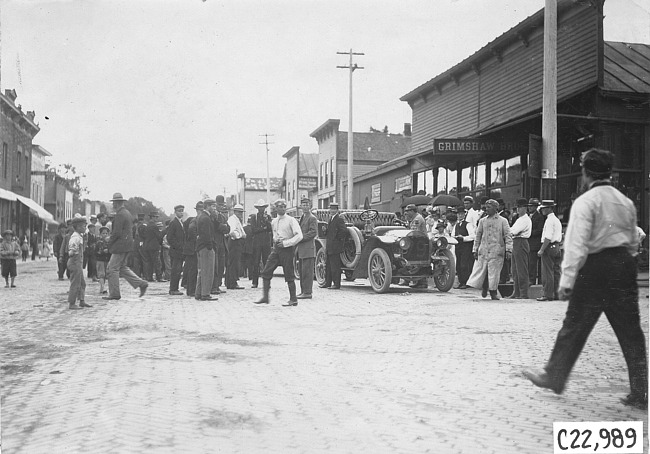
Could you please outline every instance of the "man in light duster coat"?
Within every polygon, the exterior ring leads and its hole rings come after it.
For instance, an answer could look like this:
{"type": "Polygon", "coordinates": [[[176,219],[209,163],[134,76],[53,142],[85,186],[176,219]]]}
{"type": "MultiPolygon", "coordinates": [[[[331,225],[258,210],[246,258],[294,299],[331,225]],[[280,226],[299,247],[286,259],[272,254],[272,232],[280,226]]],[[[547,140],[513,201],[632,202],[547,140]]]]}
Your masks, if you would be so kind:
{"type": "Polygon", "coordinates": [[[483,289],[482,296],[487,296],[487,287],[493,300],[499,299],[497,291],[500,275],[504,260],[510,260],[513,244],[512,236],[509,228],[508,221],[497,214],[498,204],[493,198],[486,202],[487,216],[480,219],[477,230],[473,248],[473,252],[476,260],[470,277],[467,283],[471,287],[483,289]],[[487,274],[489,286],[485,286],[485,278],[487,274]]]}

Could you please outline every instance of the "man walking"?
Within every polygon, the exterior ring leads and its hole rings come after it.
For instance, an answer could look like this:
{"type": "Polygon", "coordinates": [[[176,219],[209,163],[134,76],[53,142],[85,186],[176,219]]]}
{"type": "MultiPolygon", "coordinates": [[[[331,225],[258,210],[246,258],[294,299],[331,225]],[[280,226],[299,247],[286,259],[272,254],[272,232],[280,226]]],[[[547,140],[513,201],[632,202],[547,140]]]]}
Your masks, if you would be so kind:
{"type": "Polygon", "coordinates": [[[196,219],[197,232],[196,247],[198,269],[195,296],[195,300],[214,300],[218,299],[210,296],[214,275],[215,253],[214,248],[215,244],[214,239],[214,230],[212,226],[211,215],[216,209],[216,201],[208,199],[203,202],[204,206],[204,210],[199,213],[196,219]]]}
{"type": "Polygon", "coordinates": [[[342,261],[340,255],[344,248],[344,241],[348,233],[345,222],[340,216],[338,203],[331,203],[329,206],[330,219],[328,225],[326,239],[327,240],[326,247],[326,278],[325,283],[321,288],[328,288],[333,290],[340,289],[342,261]]]}
{"type": "Polygon", "coordinates": [[[228,264],[226,270],[226,288],[235,290],[244,289],[238,283],[240,265],[246,234],[242,224],[244,208],[241,204],[236,204],[233,208],[233,213],[228,219],[228,223],[230,230],[228,244],[228,264]]]}
{"type": "Polygon", "coordinates": [[[458,221],[455,225],[451,235],[459,242],[455,247],[456,265],[456,270],[458,277],[459,285],[456,289],[466,289],[468,280],[471,274],[474,261],[473,252],[472,254],[475,237],[475,228],[474,221],[468,221],[466,215],[465,207],[459,207],[457,210],[458,221]]]}
{"type": "Polygon", "coordinates": [[[128,253],[133,250],[132,214],[124,206],[126,201],[123,197],[121,193],[115,193],[111,201],[116,212],[112,225],[112,229],[109,241],[109,251],[111,255],[108,265],[107,273],[108,279],[109,295],[102,298],[109,300],[118,300],[121,298],[119,282],[120,277],[124,277],[132,287],[140,289],[140,297],[144,296],[148,286],[147,282],[136,276],[126,264],[128,253]]]}
{"type": "Polygon", "coordinates": [[[567,246],[562,267],[562,274],[558,292],[561,299],[569,301],[566,317],[559,332],[550,358],[543,371],[524,370],[524,375],[537,386],[550,389],[558,394],[562,393],[571,371],[600,315],[604,312],[617,337],[627,364],[630,384],[630,395],[620,400],[623,404],[647,411],[647,375],[646,340],[640,325],[636,262],[633,256],[637,249],[636,222],[636,210],[633,202],[612,186],[610,180],[613,163],[613,154],[607,150],[591,149],[582,156],[582,179],[587,191],[576,199],[571,209],[565,242],[567,246]]]}
{"type": "Polygon", "coordinates": [[[273,247],[265,266],[261,274],[263,281],[263,295],[261,299],[255,302],[255,304],[269,304],[269,298],[270,284],[274,271],[278,266],[282,266],[284,275],[289,291],[290,297],[288,302],[282,305],[286,307],[298,306],[296,292],[295,277],[293,265],[293,261],[295,250],[295,245],[299,243],[302,239],[302,232],[297,220],[291,216],[286,215],[286,201],[283,199],[279,199],[274,203],[277,213],[277,217],[273,219],[271,224],[273,236],[273,247]]]}
{"type": "Polygon", "coordinates": [[[538,209],[540,204],[539,199],[530,197],[528,205],[528,213],[532,223],[531,235],[529,239],[529,245],[530,249],[529,258],[529,285],[541,284],[541,261],[538,252],[541,246],[541,237],[544,225],[545,218],[538,209]]]}
{"type": "Polygon", "coordinates": [[[169,255],[171,262],[170,284],[169,291],[169,295],[184,295],[179,290],[179,284],[184,258],[183,250],[185,239],[185,231],[182,222],[184,211],[184,205],[178,205],[174,207],[174,217],[170,222],[168,227],[166,236],[169,247],[169,255]]]}
{"type": "Polygon", "coordinates": [[[300,263],[300,282],[301,292],[296,299],[312,299],[312,293],[314,274],[315,250],[315,239],[318,233],[317,228],[318,223],[316,218],[311,212],[311,201],[307,198],[302,198],[301,205],[302,215],[299,222],[302,238],[297,245],[297,257],[300,263]]]}
{"type": "Polygon", "coordinates": [[[473,248],[473,254],[476,261],[471,275],[468,281],[468,285],[475,288],[482,287],[482,297],[486,297],[489,291],[492,300],[500,300],[497,293],[500,275],[504,260],[510,260],[512,248],[512,238],[507,220],[497,213],[498,203],[493,199],[488,199],[486,203],[486,216],[479,221],[473,248]]]}
{"type": "Polygon", "coordinates": [[[552,301],[558,299],[558,292],[560,273],[561,256],[562,254],[560,246],[562,239],[562,228],[561,223],[554,213],[552,208],[556,205],[553,200],[543,200],[540,206],[541,212],[546,218],[541,238],[542,242],[538,255],[541,259],[542,263],[542,282],[544,295],[536,300],[539,301],[552,301]]]}
{"type": "Polygon", "coordinates": [[[58,227],[58,231],[54,238],[52,247],[54,255],[57,260],[57,268],[58,266],[57,274],[60,281],[64,280],[63,276],[66,270],[67,264],[63,259],[61,252],[61,248],[65,237],[67,227],[66,223],[60,223],[58,227]]]}
{"type": "Polygon", "coordinates": [[[527,208],[528,204],[526,198],[519,198],[516,202],[517,211],[516,216],[516,220],[511,228],[511,232],[513,239],[513,249],[511,263],[511,267],[514,285],[514,290],[511,298],[516,299],[528,299],[529,279],[528,271],[529,255],[530,251],[528,241],[532,228],[532,222],[527,214],[527,208]]]}
{"type": "Polygon", "coordinates": [[[271,242],[269,237],[271,232],[271,217],[265,211],[267,205],[262,198],[254,205],[258,212],[250,215],[248,221],[252,231],[252,257],[251,255],[252,265],[249,271],[249,276],[252,282],[252,288],[258,288],[260,269],[260,260],[264,266],[271,249],[271,242]]]}

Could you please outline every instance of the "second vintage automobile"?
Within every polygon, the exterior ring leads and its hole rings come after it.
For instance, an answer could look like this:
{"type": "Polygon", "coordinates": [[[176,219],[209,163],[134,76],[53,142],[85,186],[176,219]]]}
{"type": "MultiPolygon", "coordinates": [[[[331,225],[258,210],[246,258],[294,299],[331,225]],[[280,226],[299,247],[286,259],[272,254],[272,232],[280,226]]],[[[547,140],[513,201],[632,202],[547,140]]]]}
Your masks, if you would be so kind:
{"type": "MultiPolygon", "coordinates": [[[[455,257],[448,247],[449,243],[455,243],[455,239],[446,237],[436,238],[421,232],[413,231],[403,226],[399,225],[394,213],[386,213],[373,210],[341,210],[342,215],[346,221],[348,232],[344,250],[341,254],[345,279],[350,281],[360,278],[367,278],[373,290],[379,293],[386,293],[392,284],[396,284],[402,279],[409,281],[417,281],[423,279],[432,279],[437,289],[444,292],[449,291],[453,285],[455,277],[455,257]]],[[[316,243],[315,277],[319,285],[325,284],[327,210],[313,210],[319,222],[316,243]]],[[[298,276],[299,268],[296,262],[296,273],[298,276]]]]}

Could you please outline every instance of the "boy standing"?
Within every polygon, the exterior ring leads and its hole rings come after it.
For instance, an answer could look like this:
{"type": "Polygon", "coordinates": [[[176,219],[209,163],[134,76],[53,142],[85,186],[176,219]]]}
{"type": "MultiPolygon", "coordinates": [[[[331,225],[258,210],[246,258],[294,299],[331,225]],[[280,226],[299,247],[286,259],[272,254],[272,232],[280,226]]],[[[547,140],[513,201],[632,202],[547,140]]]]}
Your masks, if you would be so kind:
{"type": "Polygon", "coordinates": [[[92,306],[85,303],[85,288],[86,286],[83,274],[84,241],[82,235],[86,228],[86,218],[82,216],[73,218],[71,225],[73,230],[68,243],[68,258],[67,267],[70,272],[70,288],[68,296],[69,309],[74,310],[92,306]],[[77,298],[79,299],[79,306],[75,305],[77,298]]]}
{"type": "Polygon", "coordinates": [[[100,235],[95,245],[95,252],[97,276],[100,286],[100,294],[106,294],[107,292],[104,288],[106,281],[106,272],[111,255],[109,251],[108,244],[110,229],[105,226],[99,228],[100,235]]]}
{"type": "Polygon", "coordinates": [[[5,279],[6,284],[5,289],[10,287],[15,288],[14,282],[17,272],[16,260],[20,255],[20,247],[17,242],[13,238],[13,233],[10,229],[3,232],[3,241],[0,245],[0,256],[2,275],[5,279]],[[11,277],[11,286],[9,283],[9,277],[11,277]]]}

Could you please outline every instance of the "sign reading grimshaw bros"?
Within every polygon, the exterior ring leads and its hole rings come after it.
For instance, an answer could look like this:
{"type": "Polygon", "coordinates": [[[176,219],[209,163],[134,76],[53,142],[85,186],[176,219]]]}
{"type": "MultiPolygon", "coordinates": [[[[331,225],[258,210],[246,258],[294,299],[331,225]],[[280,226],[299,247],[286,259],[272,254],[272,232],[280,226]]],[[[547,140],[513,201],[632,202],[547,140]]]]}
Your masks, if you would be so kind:
{"type": "Polygon", "coordinates": [[[453,154],[510,153],[519,153],[523,154],[528,152],[528,143],[520,141],[510,141],[492,140],[481,138],[476,138],[472,139],[434,139],[433,144],[434,155],[453,154]]]}

